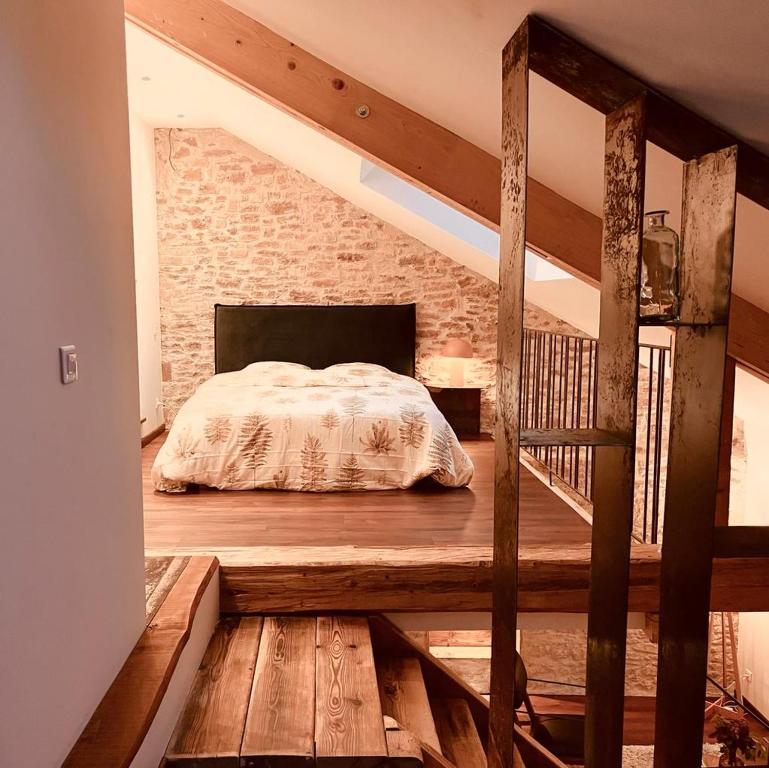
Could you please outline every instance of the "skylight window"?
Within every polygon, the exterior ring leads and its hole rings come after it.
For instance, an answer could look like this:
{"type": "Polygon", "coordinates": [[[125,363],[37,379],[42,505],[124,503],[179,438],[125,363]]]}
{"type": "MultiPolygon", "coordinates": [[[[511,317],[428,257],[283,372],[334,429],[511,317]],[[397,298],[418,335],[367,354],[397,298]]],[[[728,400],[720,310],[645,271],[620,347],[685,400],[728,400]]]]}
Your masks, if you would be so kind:
{"type": "MultiPolygon", "coordinates": [[[[500,237],[497,232],[427,193],[412,184],[362,158],[360,177],[361,183],[406,209],[493,259],[498,262],[500,237]]],[[[526,278],[535,281],[546,281],[571,279],[571,275],[527,249],[526,254],[526,278]]]]}

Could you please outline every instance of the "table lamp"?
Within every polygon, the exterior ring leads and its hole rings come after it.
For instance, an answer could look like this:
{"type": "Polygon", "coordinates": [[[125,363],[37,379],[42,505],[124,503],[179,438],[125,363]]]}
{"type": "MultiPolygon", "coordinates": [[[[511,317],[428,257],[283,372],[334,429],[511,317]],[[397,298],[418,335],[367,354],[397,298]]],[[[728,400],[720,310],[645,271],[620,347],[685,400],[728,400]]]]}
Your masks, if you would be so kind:
{"type": "Polygon", "coordinates": [[[473,357],[473,350],[471,345],[467,340],[454,338],[447,341],[443,349],[443,356],[450,359],[450,386],[459,388],[464,386],[465,360],[473,357]]]}

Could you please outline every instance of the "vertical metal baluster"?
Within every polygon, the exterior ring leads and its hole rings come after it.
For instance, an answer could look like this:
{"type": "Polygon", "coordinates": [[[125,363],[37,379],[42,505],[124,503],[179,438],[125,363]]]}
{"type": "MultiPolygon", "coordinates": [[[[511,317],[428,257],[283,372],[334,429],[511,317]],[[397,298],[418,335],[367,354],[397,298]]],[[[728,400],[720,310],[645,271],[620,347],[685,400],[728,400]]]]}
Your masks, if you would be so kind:
{"type": "Polygon", "coordinates": [[[648,512],[649,480],[651,437],[652,396],[654,380],[654,357],[653,350],[649,347],[649,363],[648,386],[647,405],[646,424],[647,432],[644,465],[643,526],[643,541],[647,544],[649,539],[648,526],[648,512]]]}
{"type": "MultiPolygon", "coordinates": [[[[577,390],[577,376],[578,372],[577,365],[577,338],[574,339],[573,366],[571,398],[571,427],[575,429],[578,425],[576,420],[578,411],[577,390]]],[[[575,446],[570,446],[570,456],[569,460],[570,464],[569,476],[571,485],[574,486],[576,478],[574,474],[575,458],[575,446]]]]}
{"type": "Polygon", "coordinates": [[[655,432],[653,486],[652,527],[651,543],[658,544],[658,537],[660,502],[661,460],[663,425],[664,410],[665,370],[666,350],[662,349],[660,355],[660,362],[658,370],[657,393],[655,420],[655,432]]]}
{"type": "MultiPolygon", "coordinates": [[[[582,427],[582,388],[583,366],[583,339],[581,338],[575,342],[575,346],[579,348],[578,364],[576,364],[576,369],[578,373],[577,382],[577,427],[582,427]]],[[[579,473],[581,448],[577,447],[575,450],[575,482],[574,487],[579,489],[580,479],[579,473]]]]}

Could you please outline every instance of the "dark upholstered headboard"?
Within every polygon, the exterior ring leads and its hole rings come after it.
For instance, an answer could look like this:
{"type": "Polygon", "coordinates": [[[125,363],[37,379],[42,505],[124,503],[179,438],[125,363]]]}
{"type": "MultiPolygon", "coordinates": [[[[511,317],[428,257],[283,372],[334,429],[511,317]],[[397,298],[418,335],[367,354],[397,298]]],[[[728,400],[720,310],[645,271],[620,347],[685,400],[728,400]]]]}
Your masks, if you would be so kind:
{"type": "Polygon", "coordinates": [[[380,364],[395,372],[413,377],[415,373],[416,304],[394,305],[341,305],[327,306],[293,305],[217,305],[215,309],[215,373],[239,370],[253,362],[274,360],[299,363],[315,368],[323,368],[336,363],[361,362],[380,364]]]}

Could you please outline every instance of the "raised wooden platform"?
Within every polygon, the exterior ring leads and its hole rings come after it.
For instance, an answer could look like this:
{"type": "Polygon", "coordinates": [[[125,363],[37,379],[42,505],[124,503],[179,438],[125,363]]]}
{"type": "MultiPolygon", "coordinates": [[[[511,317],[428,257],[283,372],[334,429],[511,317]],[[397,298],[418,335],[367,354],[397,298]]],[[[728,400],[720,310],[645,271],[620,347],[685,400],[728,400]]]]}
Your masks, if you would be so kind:
{"type": "MultiPolygon", "coordinates": [[[[468,490],[444,490],[429,482],[409,491],[309,494],[273,491],[225,492],[203,490],[199,493],[175,495],[154,492],[148,475],[160,440],[143,449],[146,554],[151,555],[216,555],[221,562],[222,610],[227,612],[412,611],[489,611],[491,603],[491,553],[493,502],[493,441],[481,440],[464,444],[476,465],[476,474],[468,490]]],[[[523,469],[519,611],[530,612],[586,613],[589,584],[591,527],[578,513],[527,470],[523,469]]],[[[769,559],[716,559],[712,598],[712,610],[752,611],[769,610],[769,559]]],[[[635,545],[632,551],[630,578],[630,611],[658,611],[660,550],[654,545],[635,545]]]]}
{"type": "MultiPolygon", "coordinates": [[[[426,480],[408,490],[325,493],[320,494],[271,490],[221,492],[203,487],[196,493],[172,494],[155,492],[149,474],[163,439],[158,439],[142,450],[146,548],[173,554],[185,547],[213,552],[232,547],[304,547],[308,546],[403,547],[442,547],[491,546],[493,529],[493,440],[485,439],[462,441],[477,470],[467,489],[448,489],[426,480]]],[[[523,466],[521,474],[522,490],[521,539],[524,544],[536,546],[589,544],[592,528],[577,512],[523,466]]]]}

